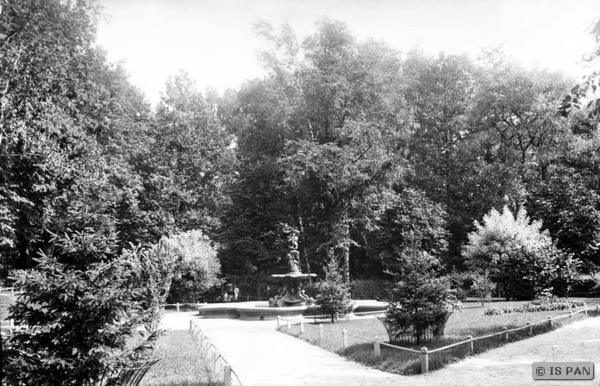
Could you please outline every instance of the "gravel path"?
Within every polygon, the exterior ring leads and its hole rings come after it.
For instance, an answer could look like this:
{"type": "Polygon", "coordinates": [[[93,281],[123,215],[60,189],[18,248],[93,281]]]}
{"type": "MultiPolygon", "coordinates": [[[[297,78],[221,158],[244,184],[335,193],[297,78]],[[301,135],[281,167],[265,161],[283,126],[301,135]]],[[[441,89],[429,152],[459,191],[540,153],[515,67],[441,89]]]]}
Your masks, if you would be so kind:
{"type": "Polygon", "coordinates": [[[335,385],[354,386],[371,385],[384,386],[399,385],[416,386],[439,385],[483,385],[487,386],[502,385],[537,385],[541,386],[584,385],[600,386],[600,318],[589,318],[548,333],[510,344],[464,360],[428,374],[409,377],[391,374],[363,366],[301,340],[275,330],[276,321],[247,321],[236,319],[201,319],[192,312],[166,313],[161,325],[167,329],[189,329],[189,320],[194,319],[231,365],[245,386],[264,386],[335,385]],[[532,376],[532,361],[590,361],[596,364],[596,379],[592,381],[533,381],[532,376]]]}

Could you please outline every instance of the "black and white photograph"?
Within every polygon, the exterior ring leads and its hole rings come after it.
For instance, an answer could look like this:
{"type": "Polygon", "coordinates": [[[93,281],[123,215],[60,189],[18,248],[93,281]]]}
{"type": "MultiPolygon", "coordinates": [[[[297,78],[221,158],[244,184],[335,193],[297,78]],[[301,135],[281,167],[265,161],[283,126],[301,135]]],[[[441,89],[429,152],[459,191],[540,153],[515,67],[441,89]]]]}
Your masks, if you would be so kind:
{"type": "Polygon", "coordinates": [[[600,0],[0,0],[0,386],[600,386],[600,0]]]}

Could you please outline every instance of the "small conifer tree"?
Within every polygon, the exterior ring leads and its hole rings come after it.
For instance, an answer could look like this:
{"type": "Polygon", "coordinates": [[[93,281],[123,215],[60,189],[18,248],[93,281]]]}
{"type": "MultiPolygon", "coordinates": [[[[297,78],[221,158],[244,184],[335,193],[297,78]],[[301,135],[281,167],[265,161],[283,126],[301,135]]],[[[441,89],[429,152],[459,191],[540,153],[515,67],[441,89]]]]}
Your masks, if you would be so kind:
{"type": "Polygon", "coordinates": [[[346,314],[351,303],[349,286],[343,282],[342,275],[339,266],[339,262],[333,257],[326,266],[325,275],[325,280],[319,283],[318,290],[317,303],[321,312],[326,315],[330,315],[332,323],[342,315],[346,314]]]}
{"type": "Polygon", "coordinates": [[[456,301],[454,293],[447,278],[437,277],[440,266],[439,261],[434,257],[423,251],[414,251],[410,254],[405,254],[398,259],[400,268],[398,272],[390,272],[397,280],[392,291],[385,321],[391,341],[401,342],[403,336],[412,335],[417,344],[421,344],[430,333],[437,338],[443,335],[444,328],[456,301]]]}

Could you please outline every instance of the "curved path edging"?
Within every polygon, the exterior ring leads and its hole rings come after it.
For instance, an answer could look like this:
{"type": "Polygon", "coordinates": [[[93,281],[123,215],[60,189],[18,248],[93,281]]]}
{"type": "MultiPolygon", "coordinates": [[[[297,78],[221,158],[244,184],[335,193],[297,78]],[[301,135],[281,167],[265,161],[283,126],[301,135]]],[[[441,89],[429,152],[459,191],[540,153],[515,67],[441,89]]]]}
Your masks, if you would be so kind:
{"type": "Polygon", "coordinates": [[[194,319],[235,369],[244,386],[298,386],[302,385],[365,386],[390,386],[394,385],[419,386],[437,385],[460,386],[467,385],[506,386],[558,386],[557,381],[534,381],[532,377],[532,363],[540,361],[579,361],[594,362],[597,373],[593,381],[571,381],[559,383],[571,386],[599,386],[600,372],[600,317],[593,317],[572,323],[553,331],[509,344],[468,358],[439,370],[422,375],[404,376],[387,373],[360,365],[292,336],[276,331],[276,323],[272,321],[246,321],[238,319],[203,319],[191,313],[167,313],[161,327],[175,329],[189,329],[189,320],[194,319]]]}

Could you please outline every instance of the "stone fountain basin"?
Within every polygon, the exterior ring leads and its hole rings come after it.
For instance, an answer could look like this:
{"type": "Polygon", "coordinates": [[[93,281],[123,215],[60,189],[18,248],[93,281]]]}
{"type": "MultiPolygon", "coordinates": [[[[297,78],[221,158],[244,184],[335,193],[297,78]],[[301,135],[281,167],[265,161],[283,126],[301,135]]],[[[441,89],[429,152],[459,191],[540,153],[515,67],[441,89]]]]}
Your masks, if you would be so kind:
{"type": "MultiPolygon", "coordinates": [[[[318,313],[316,306],[278,307],[269,307],[268,302],[264,301],[256,301],[254,302],[222,303],[214,303],[202,305],[198,307],[199,316],[206,318],[239,318],[245,320],[273,320],[280,316],[284,318],[314,315],[318,313]]],[[[356,300],[352,310],[353,314],[364,312],[383,311],[387,310],[387,303],[371,300],[356,300]]]]}

